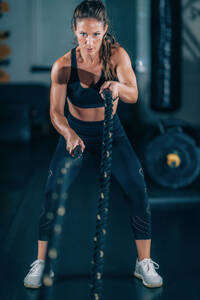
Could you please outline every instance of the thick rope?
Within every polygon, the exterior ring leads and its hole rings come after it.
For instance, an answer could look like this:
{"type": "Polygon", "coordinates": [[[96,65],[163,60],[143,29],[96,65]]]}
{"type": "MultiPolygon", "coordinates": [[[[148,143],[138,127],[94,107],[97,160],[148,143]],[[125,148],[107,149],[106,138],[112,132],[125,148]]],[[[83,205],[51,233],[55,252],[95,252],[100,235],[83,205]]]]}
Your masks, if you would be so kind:
{"type": "Polygon", "coordinates": [[[54,191],[51,194],[51,201],[55,201],[57,205],[55,213],[51,212],[47,212],[47,218],[52,221],[53,219],[53,227],[51,233],[50,239],[48,243],[46,262],[42,280],[46,288],[44,293],[45,297],[43,299],[47,300],[51,299],[52,289],[54,279],[50,275],[50,267],[55,260],[57,259],[60,247],[60,242],[62,230],[64,219],[63,219],[67,209],[68,192],[66,192],[66,187],[69,180],[70,172],[69,173],[70,168],[75,167],[81,164],[83,157],[81,147],[77,146],[73,151],[74,157],[68,158],[70,157],[64,157],[59,163],[57,167],[59,171],[54,191]]]}
{"type": "Polygon", "coordinates": [[[91,282],[90,286],[91,290],[91,300],[102,300],[103,280],[104,258],[104,251],[106,239],[107,222],[108,216],[109,198],[110,176],[111,171],[112,151],[112,146],[113,122],[112,118],[113,102],[112,95],[109,90],[104,90],[103,94],[105,101],[105,117],[103,129],[103,136],[101,156],[100,171],[100,193],[99,197],[97,217],[96,224],[96,232],[94,238],[94,250],[92,263],[91,276],[91,282]]]}

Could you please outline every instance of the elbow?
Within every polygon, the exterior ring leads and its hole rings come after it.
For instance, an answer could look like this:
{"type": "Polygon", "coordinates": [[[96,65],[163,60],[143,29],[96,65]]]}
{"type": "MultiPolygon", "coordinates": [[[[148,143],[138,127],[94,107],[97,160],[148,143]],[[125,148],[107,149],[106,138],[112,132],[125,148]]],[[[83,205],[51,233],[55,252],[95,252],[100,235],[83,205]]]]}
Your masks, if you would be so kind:
{"type": "Polygon", "coordinates": [[[54,128],[57,123],[59,119],[59,117],[58,113],[54,110],[50,110],[50,118],[52,125],[53,123],[54,128]]]}
{"type": "Polygon", "coordinates": [[[54,120],[56,115],[56,111],[51,109],[50,110],[50,118],[52,122],[54,120]]]}
{"type": "Polygon", "coordinates": [[[137,102],[138,98],[138,92],[137,88],[134,87],[133,89],[131,88],[128,92],[125,99],[125,96],[124,98],[120,97],[121,100],[126,103],[133,104],[137,102]]]}
{"type": "Polygon", "coordinates": [[[132,103],[137,103],[138,99],[138,89],[136,88],[134,88],[134,90],[132,94],[132,103]]]}
{"type": "Polygon", "coordinates": [[[55,109],[50,109],[50,116],[51,120],[57,119],[59,116],[64,116],[64,113],[55,109]]]}

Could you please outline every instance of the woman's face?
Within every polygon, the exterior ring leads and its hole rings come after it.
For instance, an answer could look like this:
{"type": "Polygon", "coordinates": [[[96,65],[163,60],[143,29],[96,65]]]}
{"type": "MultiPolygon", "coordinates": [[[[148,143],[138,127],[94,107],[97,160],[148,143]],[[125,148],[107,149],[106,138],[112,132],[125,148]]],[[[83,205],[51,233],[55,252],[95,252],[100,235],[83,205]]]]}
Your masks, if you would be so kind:
{"type": "Polygon", "coordinates": [[[74,27],[74,32],[77,38],[79,46],[87,52],[88,54],[93,55],[97,53],[100,49],[102,42],[103,37],[107,30],[108,26],[109,25],[104,26],[103,22],[100,22],[94,18],[83,18],[85,19],[81,19],[77,20],[77,26],[76,30],[74,27]]]}

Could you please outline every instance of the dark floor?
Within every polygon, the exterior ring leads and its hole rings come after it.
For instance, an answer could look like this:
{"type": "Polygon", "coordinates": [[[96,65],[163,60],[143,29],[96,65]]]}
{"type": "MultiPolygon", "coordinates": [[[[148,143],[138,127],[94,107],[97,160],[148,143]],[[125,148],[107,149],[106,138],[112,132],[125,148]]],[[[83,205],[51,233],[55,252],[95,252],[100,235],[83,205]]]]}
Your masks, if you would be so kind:
{"type": "MultiPolygon", "coordinates": [[[[128,300],[151,300],[160,299],[164,300],[183,299],[195,300],[200,299],[199,293],[200,273],[200,261],[199,257],[200,249],[199,235],[200,231],[200,197],[199,178],[190,187],[174,191],[160,187],[147,178],[148,191],[152,209],[152,230],[153,234],[151,252],[151,258],[158,263],[160,267],[158,271],[163,277],[164,282],[163,287],[152,289],[144,287],[140,281],[132,275],[137,255],[128,215],[129,209],[122,190],[113,177],[111,177],[110,209],[105,256],[104,279],[104,300],[120,300],[124,298],[128,300]]],[[[0,258],[0,300],[24,300],[47,299],[44,295],[48,291],[43,287],[36,290],[28,289],[23,286],[23,279],[29,269],[30,264],[36,259],[37,251],[37,232],[41,203],[44,199],[43,191],[48,171],[48,165],[56,144],[56,140],[40,139],[28,145],[14,144],[5,144],[1,146],[0,152],[3,165],[1,169],[0,179],[2,195],[0,205],[0,258]]],[[[92,238],[94,233],[96,201],[98,197],[96,185],[97,176],[90,176],[90,169],[81,172],[75,183],[70,187],[67,208],[67,213],[64,218],[64,226],[58,259],[54,265],[55,277],[54,285],[50,292],[48,299],[63,299],[72,300],[76,299],[89,300],[89,275],[92,250],[92,238]]]]}

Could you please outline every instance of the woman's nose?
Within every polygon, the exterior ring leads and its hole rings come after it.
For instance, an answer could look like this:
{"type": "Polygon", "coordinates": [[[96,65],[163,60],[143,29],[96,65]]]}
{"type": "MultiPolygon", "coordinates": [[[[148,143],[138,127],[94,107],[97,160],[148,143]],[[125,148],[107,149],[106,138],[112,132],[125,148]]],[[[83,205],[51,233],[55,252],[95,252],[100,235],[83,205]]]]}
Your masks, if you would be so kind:
{"type": "Polygon", "coordinates": [[[93,37],[88,36],[86,39],[86,44],[90,46],[94,45],[93,44],[93,37]]]}

